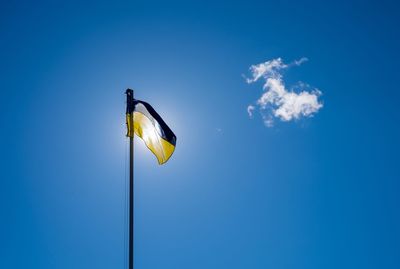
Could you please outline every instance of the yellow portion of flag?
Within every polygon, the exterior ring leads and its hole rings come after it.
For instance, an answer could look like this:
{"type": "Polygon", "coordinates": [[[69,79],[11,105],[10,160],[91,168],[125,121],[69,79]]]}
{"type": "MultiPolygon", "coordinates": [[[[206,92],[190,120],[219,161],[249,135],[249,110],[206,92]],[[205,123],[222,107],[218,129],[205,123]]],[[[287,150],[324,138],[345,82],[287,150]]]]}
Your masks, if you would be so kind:
{"type": "Polygon", "coordinates": [[[131,117],[131,114],[126,114],[126,118],[127,132],[126,136],[128,137],[132,137],[133,139],[134,135],[134,131],[132,127],[133,125],[133,117],[131,117]]]}
{"type": "Polygon", "coordinates": [[[133,137],[134,133],[142,139],[146,145],[153,153],[157,158],[159,164],[163,164],[170,158],[174,151],[175,146],[170,143],[161,137],[156,128],[150,119],[143,114],[139,112],[133,112],[133,119],[131,114],[126,114],[127,128],[128,126],[127,137],[133,137]]]}

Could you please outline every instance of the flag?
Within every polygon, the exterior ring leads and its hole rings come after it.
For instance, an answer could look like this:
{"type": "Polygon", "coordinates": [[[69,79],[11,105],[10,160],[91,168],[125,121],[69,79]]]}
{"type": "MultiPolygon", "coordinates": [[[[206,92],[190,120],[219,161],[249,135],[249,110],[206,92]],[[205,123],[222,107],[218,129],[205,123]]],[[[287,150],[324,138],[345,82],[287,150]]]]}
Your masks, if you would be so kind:
{"type": "Polygon", "coordinates": [[[176,143],[176,136],[159,115],[153,108],[152,106],[145,102],[138,100],[132,98],[130,102],[128,101],[126,114],[127,132],[127,137],[133,137],[135,134],[141,138],[150,150],[157,158],[159,164],[162,164],[168,161],[175,149],[176,143]]]}

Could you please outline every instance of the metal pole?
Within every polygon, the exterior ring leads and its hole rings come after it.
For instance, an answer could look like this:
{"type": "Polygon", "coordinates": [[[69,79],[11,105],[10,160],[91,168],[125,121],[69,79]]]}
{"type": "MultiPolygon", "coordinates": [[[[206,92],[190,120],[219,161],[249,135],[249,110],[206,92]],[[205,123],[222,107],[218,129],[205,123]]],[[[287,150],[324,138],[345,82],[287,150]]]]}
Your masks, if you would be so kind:
{"type": "Polygon", "coordinates": [[[133,170],[134,156],[133,151],[134,153],[134,138],[130,136],[130,181],[129,192],[130,196],[129,211],[129,269],[133,269],[134,267],[133,263],[134,249],[134,175],[133,170]]]}
{"type": "Polygon", "coordinates": [[[130,178],[129,185],[129,269],[134,269],[134,138],[133,127],[134,129],[133,120],[133,90],[128,89],[126,92],[127,94],[127,105],[130,109],[129,113],[131,113],[130,118],[130,125],[132,129],[131,132],[133,133],[129,136],[130,148],[130,159],[129,164],[130,170],[129,174],[130,178]]]}

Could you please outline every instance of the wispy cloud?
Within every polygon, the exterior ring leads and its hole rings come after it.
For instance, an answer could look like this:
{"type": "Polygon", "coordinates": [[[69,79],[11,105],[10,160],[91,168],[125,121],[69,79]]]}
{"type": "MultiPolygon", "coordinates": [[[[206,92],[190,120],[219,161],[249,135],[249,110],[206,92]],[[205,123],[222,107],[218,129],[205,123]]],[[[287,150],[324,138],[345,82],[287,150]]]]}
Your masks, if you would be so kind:
{"type": "Polygon", "coordinates": [[[255,108],[255,106],[251,105],[250,104],[247,108],[247,112],[250,118],[254,117],[253,116],[253,112],[255,108]]]}
{"type": "Polygon", "coordinates": [[[265,124],[269,127],[273,126],[275,117],[283,121],[289,121],[303,117],[310,117],[321,109],[323,105],[318,99],[322,93],[317,89],[311,87],[307,84],[299,82],[288,90],[286,87],[283,78],[283,71],[293,66],[298,66],[307,61],[308,59],[303,57],[288,64],[284,63],[281,58],[274,59],[257,65],[252,65],[249,69],[251,73],[251,77],[246,79],[246,82],[250,84],[260,80],[264,80],[263,93],[255,103],[248,106],[247,111],[250,117],[253,117],[254,112],[257,108],[261,114],[265,124]]]}

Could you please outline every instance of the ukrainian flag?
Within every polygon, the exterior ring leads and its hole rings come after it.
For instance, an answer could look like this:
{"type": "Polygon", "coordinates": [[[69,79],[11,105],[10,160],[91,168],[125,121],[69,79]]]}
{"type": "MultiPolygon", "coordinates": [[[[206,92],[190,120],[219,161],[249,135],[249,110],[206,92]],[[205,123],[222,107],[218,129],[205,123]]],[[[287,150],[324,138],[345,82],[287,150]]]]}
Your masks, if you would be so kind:
{"type": "Polygon", "coordinates": [[[176,143],[176,136],[159,115],[153,108],[152,106],[145,102],[131,98],[129,98],[129,95],[133,96],[133,90],[128,89],[126,93],[128,96],[128,101],[126,114],[127,132],[127,137],[133,137],[135,134],[140,137],[157,158],[159,164],[162,164],[168,161],[175,149],[176,143]]]}

